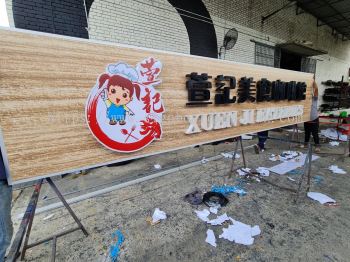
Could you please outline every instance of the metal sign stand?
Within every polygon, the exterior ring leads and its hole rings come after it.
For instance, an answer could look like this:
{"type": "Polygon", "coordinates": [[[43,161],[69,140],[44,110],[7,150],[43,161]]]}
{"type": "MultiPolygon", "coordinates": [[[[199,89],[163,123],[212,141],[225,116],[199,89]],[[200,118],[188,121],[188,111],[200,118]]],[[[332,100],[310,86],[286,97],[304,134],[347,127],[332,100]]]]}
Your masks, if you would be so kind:
{"type": "Polygon", "coordinates": [[[56,240],[60,237],[78,230],[82,230],[85,236],[88,236],[88,233],[85,228],[75,214],[51,178],[45,178],[50,186],[73,218],[77,224],[77,226],[73,228],[30,244],[28,244],[35,213],[40,192],[43,181],[43,179],[38,180],[35,186],[34,191],[28,205],[25,213],[21,222],[19,229],[16,234],[15,238],[11,246],[6,262],[15,262],[20,255],[22,260],[24,260],[26,251],[31,248],[52,240],[52,252],[50,261],[54,262],[56,257],[56,240]],[[20,250],[24,236],[25,234],[25,238],[21,253],[20,250]]]}
{"type": "MultiPolygon", "coordinates": [[[[308,145],[308,150],[306,155],[304,164],[303,168],[303,172],[299,180],[298,185],[298,189],[291,188],[282,186],[274,183],[262,177],[259,177],[260,180],[278,188],[289,191],[296,194],[295,202],[297,201],[301,193],[301,186],[304,180],[306,172],[307,174],[307,187],[306,192],[309,192],[311,181],[311,172],[312,150],[312,145],[310,142],[308,145]]],[[[245,169],[246,167],[246,161],[244,152],[244,148],[242,142],[242,138],[238,137],[235,147],[228,176],[228,179],[231,179],[233,174],[235,170],[242,168],[242,167],[240,167],[234,168],[235,158],[236,155],[238,150],[238,146],[240,143],[241,148],[241,152],[243,160],[243,166],[245,169]]],[[[253,176],[258,174],[253,172],[246,172],[247,174],[253,176]]],[[[290,140],[286,142],[288,142],[291,144],[294,140],[290,140]]],[[[297,132],[297,127],[296,126],[296,130],[292,130],[297,132]]],[[[227,184],[227,181],[225,181],[225,184],[227,184]]],[[[284,141],[286,140],[281,140],[284,141]]]]}

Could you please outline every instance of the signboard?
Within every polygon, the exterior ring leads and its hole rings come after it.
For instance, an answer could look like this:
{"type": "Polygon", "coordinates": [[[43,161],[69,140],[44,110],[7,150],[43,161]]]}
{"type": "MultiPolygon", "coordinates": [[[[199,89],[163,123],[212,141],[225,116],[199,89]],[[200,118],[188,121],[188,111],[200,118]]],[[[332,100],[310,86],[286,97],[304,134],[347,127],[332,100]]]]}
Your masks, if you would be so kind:
{"type": "Polygon", "coordinates": [[[250,133],[307,121],[310,115],[312,74],[173,53],[93,41],[19,30],[0,30],[0,125],[2,133],[1,146],[7,170],[10,176],[9,182],[13,184],[74,171],[211,142],[250,133]]]}

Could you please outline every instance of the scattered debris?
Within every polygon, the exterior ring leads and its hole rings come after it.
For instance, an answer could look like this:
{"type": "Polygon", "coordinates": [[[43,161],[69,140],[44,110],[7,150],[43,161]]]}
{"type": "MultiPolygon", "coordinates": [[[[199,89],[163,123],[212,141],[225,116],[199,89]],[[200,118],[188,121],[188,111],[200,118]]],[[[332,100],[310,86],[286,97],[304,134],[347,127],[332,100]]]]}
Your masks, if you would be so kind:
{"type": "Polygon", "coordinates": [[[208,229],[207,232],[207,236],[205,241],[211,245],[215,247],[217,246],[216,241],[215,235],[213,231],[214,230],[208,229]]]}
{"type": "Polygon", "coordinates": [[[114,244],[113,243],[110,247],[110,257],[112,262],[116,262],[119,254],[120,253],[120,249],[125,239],[124,236],[120,230],[116,230],[112,235],[112,237],[114,244]]]}
{"type": "Polygon", "coordinates": [[[238,174],[241,176],[245,176],[250,173],[251,169],[249,168],[241,168],[237,170],[238,174]]]}
{"type": "Polygon", "coordinates": [[[44,221],[51,219],[53,217],[54,217],[55,214],[51,214],[43,218],[44,221]]]}
{"type": "Polygon", "coordinates": [[[295,182],[296,180],[288,176],[287,178],[291,181],[295,182]]]}
{"type": "Polygon", "coordinates": [[[229,202],[228,200],[223,194],[215,192],[209,191],[203,195],[203,203],[209,207],[215,207],[220,206],[220,207],[224,206],[229,202]]]}
{"type": "Polygon", "coordinates": [[[209,221],[208,215],[209,217],[210,211],[207,209],[205,209],[201,211],[197,210],[195,210],[195,213],[198,215],[196,216],[202,220],[202,221],[207,222],[209,221]]]}
{"type": "Polygon", "coordinates": [[[218,225],[222,225],[222,223],[224,223],[226,221],[230,220],[230,216],[229,218],[225,212],[223,215],[217,216],[217,218],[212,220],[207,221],[207,223],[208,223],[214,226],[218,225]]]}
{"type": "Polygon", "coordinates": [[[226,185],[220,186],[213,185],[211,189],[212,192],[216,192],[225,195],[232,193],[236,193],[240,195],[241,196],[243,196],[247,194],[247,192],[240,186],[239,185],[233,186],[226,185]]]}
{"type": "Polygon", "coordinates": [[[332,141],[328,143],[332,146],[339,146],[340,143],[336,141],[332,141]]]}
{"type": "MultiPolygon", "coordinates": [[[[221,153],[221,154],[223,157],[232,159],[234,155],[234,153],[230,154],[232,153],[221,153]]],[[[239,159],[240,158],[240,154],[238,153],[235,154],[235,159],[239,159]]]]}
{"type": "Polygon", "coordinates": [[[204,157],[203,157],[201,161],[202,164],[206,164],[209,160],[204,157]]]}
{"type": "Polygon", "coordinates": [[[215,214],[219,213],[218,212],[219,207],[210,207],[209,210],[211,213],[215,214]]]}
{"type": "Polygon", "coordinates": [[[167,217],[165,212],[160,210],[159,208],[156,208],[152,216],[152,223],[155,224],[160,222],[160,220],[165,220],[167,217]]]}
{"type": "MultiPolygon", "coordinates": [[[[290,161],[285,161],[279,164],[269,168],[270,171],[277,174],[282,175],[283,175],[292,171],[293,170],[303,166],[305,162],[306,156],[306,154],[303,154],[298,157],[294,159],[288,160],[290,161]]],[[[312,155],[312,161],[313,161],[319,158],[319,156],[312,155]]]]}
{"type": "Polygon", "coordinates": [[[321,204],[330,203],[335,203],[336,201],[328,196],[324,194],[316,192],[308,192],[307,195],[308,197],[321,203],[321,204]]]}
{"type": "Polygon", "coordinates": [[[223,238],[235,243],[240,244],[247,245],[251,245],[255,242],[253,237],[259,235],[261,232],[260,227],[256,225],[256,226],[252,227],[249,225],[242,223],[238,221],[233,221],[233,225],[229,225],[228,228],[223,228],[223,232],[219,237],[219,238],[223,238]]]}
{"type": "Polygon", "coordinates": [[[334,173],[335,174],[346,174],[346,171],[340,168],[336,165],[331,165],[328,169],[334,173]]]}
{"type": "Polygon", "coordinates": [[[279,155],[272,154],[269,160],[274,161],[280,161],[284,162],[293,160],[298,161],[298,157],[299,157],[303,155],[303,153],[296,151],[284,151],[279,155]]]}
{"type": "Polygon", "coordinates": [[[154,168],[158,170],[162,168],[160,164],[156,164],[155,163],[154,168]]]}
{"type": "Polygon", "coordinates": [[[265,177],[269,176],[270,170],[269,172],[268,168],[264,167],[259,167],[255,170],[262,176],[266,176],[265,177]]]}
{"type": "Polygon", "coordinates": [[[202,202],[202,192],[200,190],[196,189],[196,190],[190,193],[185,195],[184,200],[188,202],[193,205],[200,205],[202,202]]]}
{"type": "Polygon", "coordinates": [[[330,139],[334,140],[347,141],[347,136],[342,134],[335,129],[333,128],[328,128],[324,130],[322,130],[321,129],[320,134],[330,139]]]}

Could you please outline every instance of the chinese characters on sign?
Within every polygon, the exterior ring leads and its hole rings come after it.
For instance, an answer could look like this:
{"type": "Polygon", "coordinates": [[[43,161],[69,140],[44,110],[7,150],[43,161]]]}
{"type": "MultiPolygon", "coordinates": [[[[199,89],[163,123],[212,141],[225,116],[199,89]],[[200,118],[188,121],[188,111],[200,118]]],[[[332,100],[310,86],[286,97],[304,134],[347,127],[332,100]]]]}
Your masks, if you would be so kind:
{"type": "MultiPolygon", "coordinates": [[[[298,101],[305,100],[306,84],[305,82],[297,82],[295,81],[285,82],[278,80],[272,82],[264,78],[261,79],[255,82],[252,77],[243,77],[238,80],[237,97],[231,94],[231,90],[236,89],[237,82],[235,76],[217,75],[215,79],[215,96],[214,101],[216,105],[249,102],[280,101],[284,100],[293,101],[291,100],[298,101]]],[[[188,92],[188,101],[185,105],[194,106],[213,104],[211,100],[211,95],[212,83],[208,80],[213,78],[206,73],[199,74],[195,72],[191,72],[193,73],[185,75],[188,79],[186,83],[186,87],[188,92]]]]}

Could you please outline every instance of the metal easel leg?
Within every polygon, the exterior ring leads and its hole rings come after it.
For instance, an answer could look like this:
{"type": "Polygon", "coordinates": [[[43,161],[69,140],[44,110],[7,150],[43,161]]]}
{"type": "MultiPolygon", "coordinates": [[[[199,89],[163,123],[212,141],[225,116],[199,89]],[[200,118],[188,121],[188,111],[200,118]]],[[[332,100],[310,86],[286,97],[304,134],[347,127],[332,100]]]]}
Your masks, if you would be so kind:
{"type": "Polygon", "coordinates": [[[50,237],[28,244],[36,208],[41,187],[43,180],[42,178],[36,185],[36,186],[26,212],[20,226],[20,228],[16,235],[15,239],[11,248],[7,262],[15,262],[19,254],[19,250],[25,233],[25,239],[22,250],[21,256],[21,260],[24,260],[26,251],[31,248],[49,241],[52,241],[52,248],[51,261],[54,262],[56,255],[56,247],[57,239],[60,237],[78,230],[82,230],[85,236],[88,236],[88,233],[69,205],[66,201],[63,196],[54,183],[51,178],[46,178],[46,179],[50,186],[56,194],[75,221],[78,226],[74,228],[67,230],[50,237]]]}
{"type": "Polygon", "coordinates": [[[44,179],[40,179],[36,184],[32,195],[18,230],[12,243],[9,253],[7,257],[6,262],[15,262],[18,257],[20,254],[20,250],[22,243],[24,235],[26,234],[26,237],[23,249],[22,254],[25,253],[26,249],[26,245],[28,241],[31,228],[34,217],[37,204],[42,184],[43,180],[44,179]]]}
{"type": "Polygon", "coordinates": [[[241,151],[243,162],[244,168],[246,168],[246,162],[245,158],[244,149],[242,141],[242,137],[240,135],[239,139],[241,147],[241,151]]]}
{"type": "Polygon", "coordinates": [[[236,156],[237,153],[239,140],[236,141],[235,151],[234,151],[231,163],[230,174],[229,173],[229,178],[231,178],[233,170],[234,164],[235,164],[236,156]]]}
{"type": "Polygon", "coordinates": [[[312,146],[310,142],[308,144],[308,149],[303,168],[303,172],[299,180],[298,185],[297,193],[294,202],[296,203],[300,195],[301,188],[306,172],[308,176],[307,181],[307,191],[309,191],[311,179],[311,171],[312,153],[312,146]]]}
{"type": "Polygon", "coordinates": [[[53,182],[51,178],[46,178],[46,179],[51,187],[57,195],[63,204],[75,221],[78,225],[79,227],[83,232],[85,236],[88,236],[88,233],[85,228],[75,214],[60,192],[56,186],[53,182]]]}

